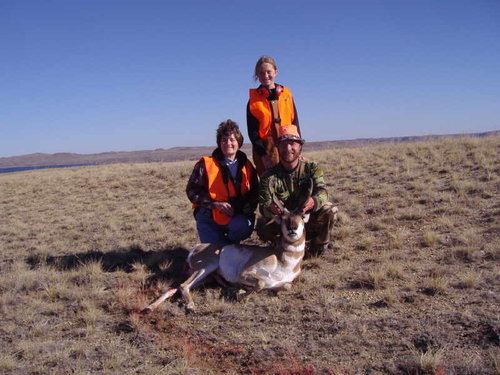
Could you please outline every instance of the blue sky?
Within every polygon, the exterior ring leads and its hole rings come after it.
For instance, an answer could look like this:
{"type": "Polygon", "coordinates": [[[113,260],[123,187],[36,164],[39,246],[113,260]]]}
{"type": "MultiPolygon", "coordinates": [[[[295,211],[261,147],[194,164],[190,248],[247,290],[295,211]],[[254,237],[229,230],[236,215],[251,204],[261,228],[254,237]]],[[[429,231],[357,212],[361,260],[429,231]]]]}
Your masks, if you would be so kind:
{"type": "Polygon", "coordinates": [[[0,157],[33,153],[130,151],[183,146],[215,146],[215,127],[228,117],[239,123],[247,142],[245,111],[249,88],[254,87],[253,70],[256,60],[263,54],[276,58],[279,70],[277,81],[291,88],[297,105],[303,136],[309,141],[418,135],[480,132],[500,129],[500,0],[490,0],[284,1],[218,1],[38,0],[0,1],[0,157]]]}

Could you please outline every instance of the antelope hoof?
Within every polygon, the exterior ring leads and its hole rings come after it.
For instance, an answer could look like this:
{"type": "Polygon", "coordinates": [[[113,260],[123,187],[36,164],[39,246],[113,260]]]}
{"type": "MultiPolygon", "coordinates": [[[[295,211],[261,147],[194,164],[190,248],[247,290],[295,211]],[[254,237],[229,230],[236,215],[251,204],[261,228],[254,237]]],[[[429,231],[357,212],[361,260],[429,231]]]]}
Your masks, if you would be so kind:
{"type": "Polygon", "coordinates": [[[235,298],[237,302],[240,302],[246,298],[248,294],[248,291],[241,289],[239,289],[236,293],[235,298]]]}
{"type": "Polygon", "coordinates": [[[147,307],[142,310],[140,312],[141,315],[146,315],[150,314],[153,310],[152,308],[148,307],[147,307]]]}

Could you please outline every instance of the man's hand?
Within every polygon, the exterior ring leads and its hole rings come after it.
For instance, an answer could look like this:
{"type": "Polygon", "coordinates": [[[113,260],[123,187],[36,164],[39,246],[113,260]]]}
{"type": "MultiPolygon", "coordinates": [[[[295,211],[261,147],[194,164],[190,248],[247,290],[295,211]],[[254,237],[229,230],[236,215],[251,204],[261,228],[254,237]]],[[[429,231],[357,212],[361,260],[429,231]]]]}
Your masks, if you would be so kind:
{"type": "Polygon", "coordinates": [[[302,210],[303,213],[307,212],[313,209],[315,204],[314,199],[311,197],[310,196],[304,205],[304,206],[302,210]]]}
{"type": "Polygon", "coordinates": [[[234,211],[230,204],[227,202],[221,202],[215,201],[217,202],[212,202],[212,207],[215,208],[230,217],[231,217],[234,215],[234,211]]]}
{"type": "MultiPolygon", "coordinates": [[[[282,214],[282,210],[276,205],[277,204],[273,202],[268,206],[268,210],[274,214],[275,215],[280,215],[282,214]]],[[[282,205],[284,204],[282,203],[284,202],[280,201],[282,205]]]]}

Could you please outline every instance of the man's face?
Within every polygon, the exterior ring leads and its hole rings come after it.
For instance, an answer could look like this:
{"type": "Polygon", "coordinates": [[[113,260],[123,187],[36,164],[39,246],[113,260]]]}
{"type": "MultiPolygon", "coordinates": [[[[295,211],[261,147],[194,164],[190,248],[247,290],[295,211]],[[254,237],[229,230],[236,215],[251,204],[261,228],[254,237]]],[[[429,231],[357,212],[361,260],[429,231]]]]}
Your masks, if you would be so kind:
{"type": "Polygon", "coordinates": [[[300,142],[292,140],[282,140],[278,145],[278,150],[281,161],[287,163],[292,163],[296,161],[300,157],[302,146],[300,142]]]}

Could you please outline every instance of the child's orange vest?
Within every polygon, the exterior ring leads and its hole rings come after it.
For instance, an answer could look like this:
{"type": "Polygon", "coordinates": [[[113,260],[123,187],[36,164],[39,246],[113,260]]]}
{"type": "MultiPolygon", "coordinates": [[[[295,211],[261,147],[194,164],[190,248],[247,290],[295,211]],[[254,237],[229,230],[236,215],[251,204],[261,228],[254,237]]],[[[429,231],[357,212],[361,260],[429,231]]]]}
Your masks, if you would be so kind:
{"type": "MultiPolygon", "coordinates": [[[[259,122],[259,137],[262,139],[266,137],[269,133],[273,119],[271,107],[266,97],[258,93],[256,89],[250,89],[249,92],[250,97],[249,102],[249,109],[251,113],[259,122]]],[[[281,121],[280,125],[283,126],[292,124],[294,120],[294,110],[292,94],[288,88],[283,87],[283,92],[279,95],[278,102],[279,114],[281,121]]]]}

